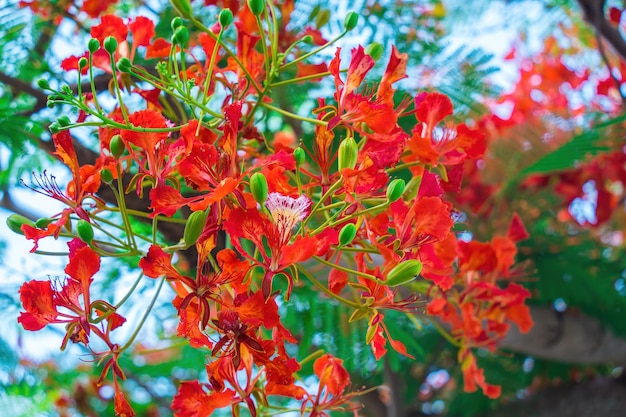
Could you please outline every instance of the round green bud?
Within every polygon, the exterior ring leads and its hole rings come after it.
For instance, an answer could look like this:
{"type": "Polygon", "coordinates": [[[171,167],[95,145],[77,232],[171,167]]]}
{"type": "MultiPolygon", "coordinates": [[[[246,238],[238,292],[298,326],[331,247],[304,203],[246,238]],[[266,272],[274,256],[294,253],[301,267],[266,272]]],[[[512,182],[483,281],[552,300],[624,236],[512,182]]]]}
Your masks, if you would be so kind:
{"type": "Polygon", "coordinates": [[[386,197],[389,203],[395,202],[401,197],[404,192],[405,188],[405,181],[402,179],[395,179],[390,182],[387,188],[386,193],[386,197]]]}
{"type": "Polygon", "coordinates": [[[190,0],[170,0],[170,2],[181,16],[188,19],[192,17],[193,13],[191,5],[190,0]]]}
{"type": "Polygon", "coordinates": [[[32,227],[36,227],[35,223],[29,219],[24,216],[17,214],[12,214],[7,218],[6,223],[9,229],[15,233],[23,235],[24,233],[21,228],[24,225],[28,225],[32,227]]]}
{"type": "Polygon", "coordinates": [[[179,45],[184,48],[187,44],[189,40],[189,32],[187,28],[183,26],[180,26],[175,29],[173,34],[172,41],[175,44],[179,45]]]}
{"type": "Polygon", "coordinates": [[[266,7],[265,0],[247,0],[248,9],[249,8],[253,15],[258,16],[262,14],[266,7]]]}
{"type": "Polygon", "coordinates": [[[267,199],[268,195],[268,185],[266,177],[261,173],[256,172],[250,178],[250,189],[253,196],[259,205],[263,205],[267,199]]]}
{"type": "Polygon", "coordinates": [[[301,43],[302,42],[306,44],[310,44],[309,45],[313,43],[313,37],[310,35],[306,35],[301,39],[301,43]]]}
{"type": "Polygon", "coordinates": [[[51,109],[53,109],[54,108],[56,104],[52,101],[48,100],[46,104],[47,107],[51,109]]]}
{"type": "Polygon", "coordinates": [[[42,78],[41,78],[37,80],[37,83],[38,87],[44,90],[46,90],[50,89],[50,87],[49,83],[46,79],[42,78]]]}
{"type": "Polygon", "coordinates": [[[422,268],[422,262],[418,260],[408,260],[398,264],[388,273],[387,278],[383,283],[390,287],[401,285],[409,282],[415,279],[417,275],[421,272],[422,268]]]}
{"type": "Polygon", "coordinates": [[[179,27],[183,25],[183,21],[182,18],[177,16],[178,17],[174,17],[171,21],[171,28],[173,32],[177,27],[179,27]]]}
{"type": "Polygon", "coordinates": [[[374,42],[370,44],[365,48],[365,53],[369,55],[374,61],[376,61],[382,57],[384,50],[384,46],[377,42],[374,42]]]}
{"type": "Polygon", "coordinates": [[[110,184],[113,180],[113,176],[110,170],[106,168],[103,168],[100,172],[100,179],[104,182],[108,184],[110,184]]]}
{"type": "Polygon", "coordinates": [[[195,244],[202,233],[204,229],[207,220],[208,214],[206,210],[200,210],[192,213],[187,220],[184,231],[183,240],[187,248],[195,244]]]}
{"type": "Polygon", "coordinates": [[[118,43],[117,39],[112,36],[107,36],[109,37],[106,37],[103,43],[104,49],[111,54],[113,54],[117,51],[118,43]]]}
{"type": "Polygon", "coordinates": [[[61,115],[57,120],[57,122],[60,127],[66,127],[70,125],[71,123],[71,122],[68,116],[64,115],[61,115]]]}
{"type": "Polygon", "coordinates": [[[84,69],[88,65],[88,61],[86,57],[81,57],[78,61],[78,66],[80,70],[84,69]]]}
{"type": "Polygon", "coordinates": [[[357,25],[358,24],[359,16],[356,12],[352,11],[346,15],[346,16],[344,20],[344,28],[346,31],[350,31],[354,29],[357,25]]]}
{"type": "Polygon", "coordinates": [[[232,24],[233,20],[233,14],[231,10],[227,8],[226,8],[222,10],[221,10],[218,17],[219,21],[220,24],[222,28],[226,28],[230,26],[232,24]]]}
{"type": "Polygon", "coordinates": [[[338,240],[340,247],[345,246],[351,243],[354,239],[356,237],[357,229],[356,225],[352,223],[349,223],[342,228],[339,234],[338,240]]]}
{"type": "Polygon", "coordinates": [[[83,219],[79,219],[77,223],[76,230],[78,237],[84,242],[88,244],[92,243],[94,237],[94,233],[92,225],[87,221],[83,219]]]}
{"type": "Polygon", "coordinates": [[[358,145],[353,137],[349,137],[344,139],[339,146],[338,153],[338,167],[340,171],[347,168],[352,170],[356,166],[358,154],[358,145]]]}
{"type": "Polygon", "coordinates": [[[46,217],[43,217],[35,221],[35,226],[40,229],[46,229],[50,223],[51,223],[55,220],[54,219],[46,217]]]}
{"type": "Polygon", "coordinates": [[[298,169],[302,166],[305,161],[306,157],[305,150],[299,147],[293,151],[294,160],[295,158],[296,168],[298,169]]]}
{"type": "Polygon", "coordinates": [[[91,38],[88,43],[88,49],[91,54],[92,54],[99,50],[100,46],[100,44],[99,40],[95,38],[91,38]]]}
{"type": "Polygon", "coordinates": [[[117,67],[119,71],[125,73],[129,73],[131,69],[132,64],[130,60],[126,57],[122,57],[117,63],[117,67]]]}
{"type": "Polygon", "coordinates": [[[111,153],[116,159],[120,158],[123,154],[125,150],[125,145],[120,135],[114,135],[111,139],[109,144],[109,148],[111,152],[111,153]]]}
{"type": "Polygon", "coordinates": [[[51,133],[56,134],[60,132],[61,130],[61,128],[57,122],[54,122],[49,125],[49,129],[51,133]]]}

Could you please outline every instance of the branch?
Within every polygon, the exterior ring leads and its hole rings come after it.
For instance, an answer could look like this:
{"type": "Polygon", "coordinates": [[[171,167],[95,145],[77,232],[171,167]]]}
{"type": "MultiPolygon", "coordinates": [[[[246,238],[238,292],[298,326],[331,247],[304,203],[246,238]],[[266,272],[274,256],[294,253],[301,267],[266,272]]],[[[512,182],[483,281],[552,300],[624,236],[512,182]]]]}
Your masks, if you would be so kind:
{"type": "Polygon", "coordinates": [[[622,37],[618,29],[610,24],[605,18],[604,12],[605,0],[577,0],[583,10],[586,21],[593,26],[596,31],[609,42],[616,52],[620,55],[622,59],[626,60],[626,42],[622,37]]]}

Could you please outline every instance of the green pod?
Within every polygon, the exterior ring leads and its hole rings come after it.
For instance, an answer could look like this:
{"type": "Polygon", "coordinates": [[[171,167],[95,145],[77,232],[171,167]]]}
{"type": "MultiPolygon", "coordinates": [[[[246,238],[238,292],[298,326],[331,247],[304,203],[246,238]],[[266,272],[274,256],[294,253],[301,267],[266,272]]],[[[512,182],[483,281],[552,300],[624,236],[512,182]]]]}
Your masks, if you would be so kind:
{"type": "Polygon", "coordinates": [[[76,230],[78,237],[84,242],[88,244],[92,243],[94,237],[94,233],[92,225],[87,221],[83,219],[79,219],[77,223],[76,230]]]}
{"type": "Polygon", "coordinates": [[[66,127],[70,125],[71,123],[71,122],[68,116],[64,115],[61,115],[57,120],[57,122],[60,127],[66,127]]]}
{"type": "Polygon", "coordinates": [[[357,25],[358,24],[359,16],[356,12],[352,11],[346,15],[346,16],[344,20],[344,28],[346,31],[350,31],[354,29],[357,25]]]}
{"type": "Polygon", "coordinates": [[[388,286],[392,287],[404,284],[409,282],[415,279],[417,275],[421,272],[423,266],[421,261],[413,259],[402,262],[395,266],[388,274],[386,279],[383,283],[388,286]]]}
{"type": "Polygon", "coordinates": [[[338,153],[338,167],[340,171],[347,168],[352,170],[356,166],[358,155],[358,145],[353,137],[349,137],[344,139],[339,146],[338,153]]]}
{"type": "Polygon", "coordinates": [[[118,42],[116,38],[112,36],[107,36],[109,37],[106,37],[103,43],[104,49],[111,54],[114,54],[116,51],[118,46],[118,42]]]}
{"type": "Polygon", "coordinates": [[[395,202],[401,197],[404,192],[405,188],[405,181],[402,179],[395,179],[390,182],[387,188],[386,193],[386,197],[389,203],[395,202]]]}
{"type": "Polygon", "coordinates": [[[302,166],[304,162],[306,157],[304,149],[303,149],[299,147],[293,151],[294,160],[295,158],[296,168],[298,169],[302,166]]]}
{"type": "Polygon", "coordinates": [[[129,73],[131,69],[132,65],[131,61],[126,57],[122,57],[117,63],[117,69],[121,72],[125,73],[129,73]]]}
{"type": "Polygon", "coordinates": [[[187,220],[184,231],[183,240],[187,248],[195,244],[202,233],[204,229],[207,219],[209,213],[205,210],[200,210],[192,213],[187,220]]]}
{"type": "Polygon", "coordinates": [[[49,83],[46,79],[42,78],[41,78],[37,80],[37,83],[38,87],[44,90],[46,90],[50,89],[50,87],[49,83]]]}
{"type": "Polygon", "coordinates": [[[46,229],[50,223],[52,223],[55,219],[50,218],[46,217],[43,217],[35,221],[35,226],[40,229],[46,229]]]}
{"type": "Polygon", "coordinates": [[[250,189],[253,196],[257,202],[261,205],[263,205],[267,199],[268,195],[268,184],[265,176],[261,173],[254,173],[250,178],[250,189]]]}
{"type": "Polygon", "coordinates": [[[247,0],[248,9],[249,8],[253,15],[258,16],[262,14],[265,9],[266,5],[265,0],[247,0]]]}
{"type": "Polygon", "coordinates": [[[189,36],[189,32],[187,28],[183,26],[178,26],[174,31],[174,33],[172,39],[173,43],[174,43],[183,47],[184,48],[188,44],[190,35],[189,36]]]}
{"type": "Polygon", "coordinates": [[[78,61],[78,66],[80,70],[84,69],[88,65],[88,61],[87,58],[83,57],[81,57],[78,61]]]}
{"type": "Polygon", "coordinates": [[[379,43],[378,42],[374,42],[370,44],[365,48],[365,53],[371,57],[374,61],[376,61],[382,57],[384,51],[384,47],[379,43]]]}
{"type": "Polygon", "coordinates": [[[22,225],[28,225],[34,227],[36,227],[35,223],[29,219],[24,216],[17,214],[12,214],[7,218],[6,223],[10,230],[15,233],[23,235],[25,233],[21,230],[22,225]]]}
{"type": "Polygon", "coordinates": [[[98,51],[100,47],[100,43],[98,39],[94,38],[91,38],[88,43],[88,49],[91,54],[92,54],[98,51]]]}
{"type": "Polygon", "coordinates": [[[110,184],[113,180],[113,176],[110,170],[106,168],[103,168],[100,172],[100,179],[104,182],[108,184],[110,184]]]}
{"type": "Polygon", "coordinates": [[[111,153],[116,159],[120,158],[123,154],[125,150],[125,145],[120,135],[114,135],[111,139],[109,144],[109,148],[111,152],[111,153]]]}
{"type": "Polygon", "coordinates": [[[233,14],[231,10],[227,8],[221,10],[218,16],[219,23],[222,28],[226,28],[230,26],[232,24],[233,20],[233,14]]]}

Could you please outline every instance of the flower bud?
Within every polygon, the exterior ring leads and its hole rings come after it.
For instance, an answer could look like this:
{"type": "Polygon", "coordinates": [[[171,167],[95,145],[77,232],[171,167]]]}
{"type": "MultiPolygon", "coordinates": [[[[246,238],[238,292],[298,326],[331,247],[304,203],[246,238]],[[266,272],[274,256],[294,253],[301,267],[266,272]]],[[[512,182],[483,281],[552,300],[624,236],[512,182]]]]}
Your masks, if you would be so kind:
{"type": "Polygon", "coordinates": [[[172,38],[172,42],[175,44],[179,45],[184,48],[187,44],[189,40],[189,32],[187,28],[183,26],[178,26],[174,31],[173,37],[172,38]]]}
{"type": "Polygon", "coordinates": [[[305,36],[301,38],[301,42],[305,43],[306,44],[313,44],[313,40],[314,40],[312,36],[310,35],[305,35],[305,36]]]}
{"type": "Polygon", "coordinates": [[[66,127],[70,125],[71,123],[71,122],[68,116],[64,115],[61,115],[57,120],[57,122],[60,127],[66,127]]]}
{"type": "Polygon", "coordinates": [[[359,16],[356,12],[352,11],[346,15],[346,16],[344,20],[344,28],[346,31],[350,31],[354,29],[356,26],[358,22],[359,16]]]}
{"type": "Polygon", "coordinates": [[[340,232],[338,239],[340,247],[345,246],[349,244],[353,241],[355,237],[357,232],[357,228],[355,224],[349,223],[344,226],[340,232]]]}
{"type": "Polygon", "coordinates": [[[221,10],[218,16],[218,19],[221,27],[224,29],[228,27],[232,24],[233,20],[233,14],[231,10],[227,8],[221,10]]]}
{"type": "Polygon", "coordinates": [[[88,66],[88,62],[87,58],[83,57],[82,57],[78,60],[78,64],[79,70],[81,70],[88,66]]]}
{"type": "Polygon", "coordinates": [[[293,151],[294,160],[295,158],[296,168],[298,169],[302,166],[305,161],[306,156],[305,153],[304,149],[303,149],[299,147],[293,151]]]}
{"type": "Polygon", "coordinates": [[[61,130],[61,128],[57,122],[54,122],[49,125],[49,129],[51,133],[56,134],[60,132],[61,130]]]}
{"type": "Polygon", "coordinates": [[[92,243],[94,237],[94,233],[92,225],[87,221],[83,219],[79,219],[77,223],[76,230],[78,237],[84,242],[88,244],[92,243]]]}
{"type": "Polygon", "coordinates": [[[10,230],[15,233],[23,235],[25,233],[21,229],[22,225],[27,225],[35,227],[35,223],[29,219],[21,215],[17,214],[12,214],[7,218],[6,223],[10,230]]]}
{"type": "Polygon", "coordinates": [[[129,73],[131,69],[132,64],[130,60],[126,57],[122,57],[117,63],[117,69],[121,72],[125,73],[129,73]]]}
{"type": "Polygon", "coordinates": [[[50,89],[50,87],[49,83],[46,79],[42,78],[41,78],[37,80],[37,83],[38,87],[44,90],[50,89]]]}
{"type": "Polygon", "coordinates": [[[113,176],[110,170],[106,168],[103,168],[100,172],[100,179],[104,182],[108,184],[110,184],[113,180],[113,176]]]}
{"type": "Polygon", "coordinates": [[[118,43],[117,39],[112,36],[107,36],[109,37],[106,37],[103,43],[104,49],[111,54],[115,53],[117,49],[118,45],[118,43]]]}
{"type": "Polygon", "coordinates": [[[386,197],[389,203],[397,201],[402,195],[405,189],[405,181],[402,179],[395,179],[390,182],[387,188],[386,193],[386,197]]]}
{"type": "Polygon", "coordinates": [[[91,38],[88,43],[88,49],[91,54],[92,54],[99,50],[100,46],[100,44],[99,40],[95,38],[91,38]]]}
{"type": "Polygon", "coordinates": [[[421,272],[422,268],[422,262],[418,260],[413,259],[402,262],[395,266],[388,274],[386,279],[383,283],[390,287],[401,285],[409,282],[415,279],[417,275],[421,272]]]}
{"type": "Polygon", "coordinates": [[[371,57],[374,61],[376,61],[382,57],[384,51],[384,47],[379,43],[378,42],[374,42],[370,44],[365,48],[365,53],[371,57]]]}
{"type": "Polygon", "coordinates": [[[46,217],[43,217],[35,221],[35,226],[40,229],[46,229],[50,223],[51,223],[55,220],[54,219],[46,217]]]}
{"type": "Polygon", "coordinates": [[[109,148],[111,152],[111,153],[116,159],[120,158],[123,154],[125,150],[125,146],[123,140],[122,140],[120,135],[114,135],[111,139],[109,144],[109,148]]]}
{"type": "Polygon", "coordinates": [[[339,146],[338,153],[338,167],[340,171],[346,168],[352,169],[356,166],[358,154],[358,145],[353,137],[345,138],[339,146]]]}
{"type": "Polygon", "coordinates": [[[323,10],[320,10],[315,19],[315,25],[317,29],[319,29],[326,25],[330,19],[330,10],[326,9],[321,9],[323,10]]]}
{"type": "Polygon", "coordinates": [[[267,199],[268,195],[268,186],[266,178],[262,173],[254,173],[250,178],[250,189],[253,196],[257,202],[261,205],[263,205],[267,199]]]}
{"type": "Polygon", "coordinates": [[[200,210],[192,213],[187,220],[184,231],[183,238],[186,247],[189,247],[195,244],[202,233],[207,220],[208,214],[206,210],[200,210]]]}
{"type": "Polygon", "coordinates": [[[266,3],[265,5],[265,0],[247,0],[247,3],[248,7],[252,13],[252,14],[256,16],[260,16],[265,9],[266,3]]]}
{"type": "Polygon", "coordinates": [[[170,0],[170,2],[181,16],[188,19],[192,17],[193,14],[190,0],[170,0]]]}
{"type": "Polygon", "coordinates": [[[176,16],[178,17],[174,17],[171,21],[171,28],[173,32],[177,27],[178,27],[183,25],[183,21],[181,18],[181,17],[176,16]]]}

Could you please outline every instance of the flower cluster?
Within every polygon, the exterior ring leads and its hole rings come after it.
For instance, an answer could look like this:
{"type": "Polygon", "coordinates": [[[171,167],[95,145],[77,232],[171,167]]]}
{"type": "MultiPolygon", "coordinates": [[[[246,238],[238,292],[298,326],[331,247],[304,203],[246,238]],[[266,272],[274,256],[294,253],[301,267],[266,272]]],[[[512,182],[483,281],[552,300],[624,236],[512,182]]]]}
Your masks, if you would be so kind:
{"type": "Polygon", "coordinates": [[[120,389],[124,374],[117,360],[132,343],[142,323],[126,343],[116,343],[111,331],[126,323],[118,311],[135,296],[131,292],[116,304],[96,298],[91,287],[104,257],[137,259],[142,275],[174,289],[172,303],[177,313],[177,335],[207,353],[206,381],[182,381],[171,406],[176,416],[209,416],[216,409],[246,407],[252,416],[260,415],[277,395],[300,402],[303,415],[326,416],[332,410],[356,408],[349,375],[341,360],[325,352],[312,365],[320,386],[311,392],[296,380],[305,360],[294,357],[289,347],[299,341],[283,324],[279,308],[305,285],[353,310],[349,323],[368,322],[362,338],[378,361],[390,348],[411,359],[411,352],[391,333],[384,317],[390,309],[415,316],[426,302],[428,313],[451,326],[451,334],[458,342],[467,391],[478,385],[491,397],[498,389],[486,383],[470,348],[494,347],[513,321],[524,332],[532,325],[524,301],[530,294],[517,284],[498,285],[500,278],[509,279],[517,242],[526,234],[517,216],[508,234],[487,243],[459,241],[454,233],[454,208],[444,195],[460,188],[463,162],[479,158],[485,153],[484,135],[478,130],[451,120],[453,105],[445,95],[426,92],[398,101],[395,84],[406,77],[407,55],[393,48],[383,76],[374,87],[365,81],[376,60],[361,46],[352,49],[349,64],[343,64],[341,47],[327,65],[310,65],[306,58],[330,46],[357,25],[357,14],[347,14],[344,33],[328,42],[311,27],[300,34],[286,30],[291,9],[268,1],[251,1],[234,15],[225,8],[209,28],[193,16],[186,0],[173,1],[183,18],[173,19],[171,41],[155,37],[154,23],[142,16],[129,21],[107,14],[91,31],[92,38],[84,55],[63,60],[62,67],[92,81],[96,68],[110,74],[110,88],[117,104],[107,110],[95,92],[51,91],[50,105],[71,105],[78,113],[74,121],[65,115],[51,126],[57,157],[70,168],[72,179],[64,192],[46,173],[33,188],[66,204],[66,210],[34,224],[13,217],[14,226],[36,245],[46,237],[71,237],[66,282],[30,281],[20,289],[24,311],[19,320],[26,330],[38,330],[48,324],[66,323],[64,346],[68,341],[90,345],[94,336],[105,342],[101,383],[112,371],[117,415],[135,415],[120,389]],[[311,119],[279,107],[272,101],[275,88],[329,76],[335,84],[328,97],[319,97],[311,119]],[[80,165],[74,149],[72,131],[81,126],[96,126],[101,152],[93,165],[80,165]],[[311,126],[309,138],[296,138],[289,130],[270,135],[258,122],[271,113],[311,126]],[[181,226],[178,236],[167,235],[162,226],[181,226]],[[317,46],[310,52],[302,41],[305,36],[317,46]],[[156,73],[141,66],[156,59],[156,73]],[[150,223],[153,233],[146,235],[141,221],[150,223]],[[105,189],[116,201],[104,201],[105,189]],[[136,202],[147,201],[143,209],[136,202]]]}

